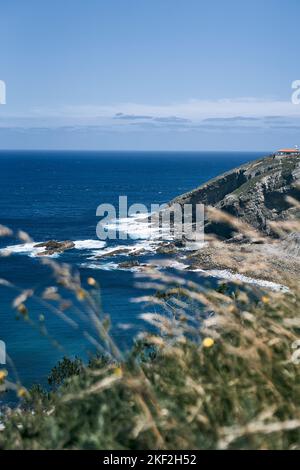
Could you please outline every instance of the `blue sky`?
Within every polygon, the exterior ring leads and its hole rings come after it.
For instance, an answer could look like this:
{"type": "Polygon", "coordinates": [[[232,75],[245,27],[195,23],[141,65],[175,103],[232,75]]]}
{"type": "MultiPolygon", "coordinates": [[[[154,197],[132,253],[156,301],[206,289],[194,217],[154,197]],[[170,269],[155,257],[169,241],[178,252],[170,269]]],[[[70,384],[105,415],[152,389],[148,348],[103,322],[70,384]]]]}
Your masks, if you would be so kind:
{"type": "Polygon", "coordinates": [[[0,148],[133,149],[208,150],[265,150],[300,143],[300,107],[291,103],[291,83],[300,78],[300,61],[299,30],[300,0],[254,0],[250,1],[224,0],[59,0],[46,1],[34,0],[14,0],[0,3],[1,31],[0,79],[5,81],[7,90],[7,104],[0,106],[0,148]]]}

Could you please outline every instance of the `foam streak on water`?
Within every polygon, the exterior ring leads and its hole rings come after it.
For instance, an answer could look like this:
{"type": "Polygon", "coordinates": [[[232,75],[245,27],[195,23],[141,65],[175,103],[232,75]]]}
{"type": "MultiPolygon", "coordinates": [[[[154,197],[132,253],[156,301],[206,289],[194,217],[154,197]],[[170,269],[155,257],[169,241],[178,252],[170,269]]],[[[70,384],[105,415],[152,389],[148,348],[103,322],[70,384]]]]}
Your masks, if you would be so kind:
{"type": "Polygon", "coordinates": [[[233,273],[228,270],[204,270],[199,268],[192,271],[202,273],[206,275],[235,282],[236,281],[248,284],[256,285],[256,286],[269,289],[273,291],[289,292],[289,288],[281,284],[265,280],[252,278],[238,273],[233,273]]]}

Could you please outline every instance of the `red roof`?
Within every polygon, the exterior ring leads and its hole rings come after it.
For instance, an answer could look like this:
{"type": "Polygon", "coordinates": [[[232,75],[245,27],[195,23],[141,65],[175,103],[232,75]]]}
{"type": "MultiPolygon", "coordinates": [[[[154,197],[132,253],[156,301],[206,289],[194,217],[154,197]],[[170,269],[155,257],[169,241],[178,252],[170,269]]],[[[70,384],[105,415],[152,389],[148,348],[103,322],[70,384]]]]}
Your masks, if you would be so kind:
{"type": "Polygon", "coordinates": [[[280,149],[279,152],[290,153],[298,153],[299,151],[299,149],[295,148],[289,148],[285,149],[280,149]]]}

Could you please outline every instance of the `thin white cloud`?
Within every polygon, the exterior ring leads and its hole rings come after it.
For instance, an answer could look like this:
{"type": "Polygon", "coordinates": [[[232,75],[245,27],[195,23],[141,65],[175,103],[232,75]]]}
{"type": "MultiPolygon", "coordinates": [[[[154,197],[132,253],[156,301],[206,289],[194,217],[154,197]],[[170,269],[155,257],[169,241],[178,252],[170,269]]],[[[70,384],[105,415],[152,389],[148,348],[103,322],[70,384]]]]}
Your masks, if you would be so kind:
{"type": "Polygon", "coordinates": [[[293,120],[300,119],[300,107],[289,101],[282,101],[269,99],[246,98],[211,100],[202,100],[192,99],[185,102],[156,105],[137,103],[119,103],[108,105],[69,105],[56,108],[34,108],[27,112],[9,113],[9,108],[1,109],[0,118],[0,127],[21,126],[27,127],[42,126],[56,127],[69,125],[74,126],[110,126],[114,128],[121,126],[129,126],[131,116],[133,122],[138,117],[151,119],[164,125],[168,125],[171,119],[178,123],[196,125],[208,120],[217,122],[221,120],[226,121],[244,121],[244,125],[251,125],[251,121],[263,120],[266,116],[270,120],[279,118],[293,120]],[[126,116],[126,119],[116,119],[116,116],[126,116]]]}
{"type": "MultiPolygon", "coordinates": [[[[58,110],[54,110],[51,114],[55,115],[80,117],[110,117],[119,113],[123,113],[129,115],[144,115],[156,117],[162,117],[177,116],[181,118],[196,120],[201,120],[210,117],[222,117],[247,116],[251,117],[276,116],[292,116],[296,115],[300,116],[300,106],[296,106],[290,101],[280,101],[268,99],[244,98],[238,99],[204,100],[193,99],[180,103],[172,103],[165,105],[152,105],[136,103],[121,103],[108,106],[66,106],[58,110]]],[[[44,110],[40,110],[41,115],[44,110]]]]}

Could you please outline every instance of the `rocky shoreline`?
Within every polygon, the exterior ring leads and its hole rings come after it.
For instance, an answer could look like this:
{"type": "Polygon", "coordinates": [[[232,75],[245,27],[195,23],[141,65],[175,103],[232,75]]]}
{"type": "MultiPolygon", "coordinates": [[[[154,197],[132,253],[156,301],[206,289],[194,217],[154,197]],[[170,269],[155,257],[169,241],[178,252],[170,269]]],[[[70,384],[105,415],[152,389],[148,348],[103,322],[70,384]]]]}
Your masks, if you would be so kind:
{"type": "Polygon", "coordinates": [[[249,276],[253,278],[270,280],[283,283],[291,276],[298,280],[300,273],[300,245],[299,226],[281,241],[275,229],[277,223],[291,221],[296,225],[300,215],[299,205],[294,204],[295,200],[300,200],[300,156],[269,156],[262,159],[243,165],[215,178],[196,189],[177,197],[169,203],[170,208],[174,203],[185,204],[205,204],[205,222],[204,229],[207,241],[201,249],[193,252],[185,257],[185,261],[189,264],[188,270],[224,270],[249,276]],[[212,218],[209,207],[222,212],[226,217],[212,218]],[[249,235],[238,231],[238,225],[248,226],[249,235]],[[230,218],[236,220],[237,224],[230,222],[230,218]]]}
{"type": "MultiPolygon", "coordinates": [[[[274,222],[299,220],[299,206],[293,204],[292,199],[300,199],[299,181],[300,173],[300,157],[292,157],[266,157],[260,160],[248,163],[219,176],[190,192],[179,196],[169,203],[170,209],[174,203],[185,204],[205,204],[205,242],[201,248],[188,251],[185,240],[156,240],[150,251],[141,246],[126,245],[100,251],[93,257],[98,262],[105,259],[117,258],[117,269],[140,271],[160,265],[154,260],[144,260],[144,256],[150,253],[161,256],[161,265],[168,264],[166,260],[173,260],[182,270],[207,272],[222,271],[247,276],[251,278],[281,283],[291,276],[296,279],[300,276],[300,237],[298,232],[292,233],[280,241],[274,230],[274,222]],[[248,226],[251,234],[240,233],[236,226],[230,224],[226,218],[231,217],[248,226]],[[227,216],[220,221],[211,218],[208,207],[216,209],[227,216]]],[[[64,241],[49,240],[45,242],[35,244],[34,247],[39,249],[37,256],[49,256],[61,254],[74,248],[76,242],[68,240],[64,241]]]]}
{"type": "MultiPolygon", "coordinates": [[[[204,204],[206,208],[213,207],[239,219],[239,221],[249,224],[253,228],[264,234],[271,236],[275,235],[272,227],[272,223],[291,219],[300,216],[300,210],[289,203],[289,198],[300,200],[300,190],[299,186],[300,174],[300,156],[269,156],[262,159],[248,163],[225,173],[211,180],[197,188],[174,199],[169,203],[170,207],[175,203],[182,204],[204,204]]],[[[227,240],[237,235],[228,224],[210,219],[209,215],[206,210],[205,219],[205,233],[217,235],[220,239],[227,240]]]]}

